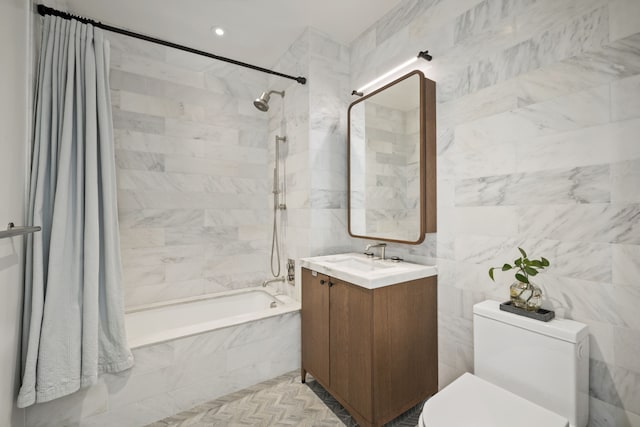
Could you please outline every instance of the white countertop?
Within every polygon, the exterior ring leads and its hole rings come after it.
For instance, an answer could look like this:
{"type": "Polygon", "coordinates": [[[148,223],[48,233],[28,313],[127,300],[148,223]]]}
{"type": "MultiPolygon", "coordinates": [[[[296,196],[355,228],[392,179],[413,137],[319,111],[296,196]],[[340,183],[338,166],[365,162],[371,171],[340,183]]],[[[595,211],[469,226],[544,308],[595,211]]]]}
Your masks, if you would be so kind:
{"type": "Polygon", "coordinates": [[[422,265],[403,261],[395,262],[390,260],[372,259],[363,254],[355,253],[340,254],[305,258],[300,259],[300,266],[369,289],[373,289],[436,275],[438,268],[434,265],[422,265]]]}

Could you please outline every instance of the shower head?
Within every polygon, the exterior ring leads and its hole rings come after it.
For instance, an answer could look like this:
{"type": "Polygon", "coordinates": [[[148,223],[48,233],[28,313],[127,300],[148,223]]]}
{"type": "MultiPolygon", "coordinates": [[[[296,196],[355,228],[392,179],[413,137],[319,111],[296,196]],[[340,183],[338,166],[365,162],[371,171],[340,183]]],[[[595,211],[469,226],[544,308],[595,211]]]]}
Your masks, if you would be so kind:
{"type": "Polygon", "coordinates": [[[267,92],[263,92],[260,97],[254,100],[254,106],[259,110],[264,112],[268,111],[269,107],[268,103],[270,98],[269,94],[267,92]]]}
{"type": "Polygon", "coordinates": [[[284,91],[277,91],[271,90],[273,91],[263,92],[260,96],[260,97],[255,100],[254,101],[254,106],[259,110],[264,112],[268,111],[269,107],[268,102],[269,104],[270,96],[273,92],[274,93],[284,97],[285,93],[284,91]]]}

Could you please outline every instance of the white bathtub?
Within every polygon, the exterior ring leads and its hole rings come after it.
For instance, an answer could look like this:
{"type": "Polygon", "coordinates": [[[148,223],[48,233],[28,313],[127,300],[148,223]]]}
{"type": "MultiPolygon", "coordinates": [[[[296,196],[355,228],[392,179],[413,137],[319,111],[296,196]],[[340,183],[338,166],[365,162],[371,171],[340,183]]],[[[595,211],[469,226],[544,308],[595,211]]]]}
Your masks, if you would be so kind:
{"type": "Polygon", "coordinates": [[[133,369],[117,374],[104,374],[97,384],[83,391],[44,404],[31,406],[27,412],[27,425],[34,427],[68,425],[95,426],[143,426],[209,401],[300,368],[300,304],[287,296],[274,295],[270,288],[255,287],[246,289],[139,307],[129,310],[126,315],[126,327],[135,361],[133,369]],[[270,308],[274,301],[277,307],[270,308]]]}
{"type": "Polygon", "coordinates": [[[240,324],[295,311],[300,310],[300,303],[285,295],[274,295],[271,288],[255,287],[234,291],[205,295],[163,303],[153,304],[131,308],[126,314],[126,331],[130,348],[136,348],[240,324]]]}

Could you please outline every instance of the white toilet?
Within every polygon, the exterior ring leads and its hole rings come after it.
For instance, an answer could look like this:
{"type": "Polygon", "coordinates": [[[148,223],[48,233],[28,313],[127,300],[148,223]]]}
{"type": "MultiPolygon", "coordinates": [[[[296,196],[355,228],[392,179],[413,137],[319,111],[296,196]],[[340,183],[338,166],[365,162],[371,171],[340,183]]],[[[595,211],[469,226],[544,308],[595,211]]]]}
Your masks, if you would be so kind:
{"type": "Polygon", "coordinates": [[[581,323],[564,319],[543,322],[501,311],[497,301],[485,301],[474,305],[474,361],[475,375],[465,373],[435,395],[425,403],[420,419],[420,427],[568,427],[585,427],[588,421],[588,373],[589,347],[587,326],[581,323]]]}

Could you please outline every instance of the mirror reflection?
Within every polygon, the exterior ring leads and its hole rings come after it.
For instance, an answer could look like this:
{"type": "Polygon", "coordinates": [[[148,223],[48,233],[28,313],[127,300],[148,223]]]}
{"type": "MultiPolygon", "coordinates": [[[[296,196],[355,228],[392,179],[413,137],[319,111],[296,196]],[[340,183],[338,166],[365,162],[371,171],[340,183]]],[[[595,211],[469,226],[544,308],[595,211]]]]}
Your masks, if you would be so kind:
{"type": "Polygon", "coordinates": [[[421,148],[424,140],[420,136],[424,134],[423,113],[423,74],[415,70],[381,89],[354,102],[349,108],[349,223],[351,236],[417,243],[424,238],[421,171],[421,148]]]}

